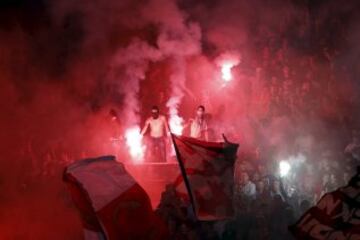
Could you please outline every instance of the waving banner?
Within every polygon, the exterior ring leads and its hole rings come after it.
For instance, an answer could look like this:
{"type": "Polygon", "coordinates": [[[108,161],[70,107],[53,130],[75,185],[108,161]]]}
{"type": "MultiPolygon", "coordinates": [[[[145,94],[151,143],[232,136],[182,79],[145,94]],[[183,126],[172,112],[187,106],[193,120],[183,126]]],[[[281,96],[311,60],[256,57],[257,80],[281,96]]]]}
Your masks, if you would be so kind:
{"type": "Polygon", "coordinates": [[[177,179],[175,183],[176,189],[179,195],[187,199],[192,203],[196,217],[200,220],[218,220],[232,217],[234,213],[232,201],[233,201],[234,165],[236,157],[236,153],[239,145],[227,142],[227,141],[219,143],[201,141],[196,139],[180,136],[172,135],[177,157],[182,173],[177,179]]]}
{"type": "Polygon", "coordinates": [[[360,239],[360,171],[358,168],[358,173],[350,181],[348,185],[330,193],[325,194],[317,204],[305,213],[295,225],[289,228],[297,240],[298,239],[316,239],[341,240],[346,239],[351,240],[360,239]]]}
{"type": "Polygon", "coordinates": [[[153,213],[149,197],[140,185],[127,172],[122,164],[116,161],[114,156],[107,156],[98,158],[81,160],[74,163],[66,168],[64,174],[64,180],[67,185],[73,200],[80,213],[84,228],[85,236],[89,236],[89,239],[104,239],[108,240],[129,239],[162,239],[161,230],[162,225],[153,213]]]}

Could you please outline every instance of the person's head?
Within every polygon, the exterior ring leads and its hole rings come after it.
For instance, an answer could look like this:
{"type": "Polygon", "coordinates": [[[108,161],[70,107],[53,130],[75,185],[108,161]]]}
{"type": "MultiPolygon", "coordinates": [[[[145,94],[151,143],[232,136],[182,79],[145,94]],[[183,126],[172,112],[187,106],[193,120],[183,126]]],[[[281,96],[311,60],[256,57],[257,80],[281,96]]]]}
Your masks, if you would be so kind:
{"type": "Polygon", "coordinates": [[[198,106],[197,111],[196,113],[197,117],[203,117],[205,113],[205,107],[203,105],[199,105],[201,106],[198,106]]]}
{"type": "Polygon", "coordinates": [[[241,175],[241,183],[247,183],[249,180],[249,176],[247,172],[242,172],[241,175]]]}
{"type": "Polygon", "coordinates": [[[151,109],[151,113],[153,118],[156,119],[159,117],[159,108],[157,106],[153,106],[151,109]]]}
{"type": "Polygon", "coordinates": [[[258,172],[255,172],[252,177],[252,181],[255,182],[256,182],[260,180],[260,176],[258,172]]]}
{"type": "Polygon", "coordinates": [[[264,192],[265,188],[265,185],[263,181],[261,180],[260,180],[256,182],[256,191],[260,193],[264,192]]]}
{"type": "Polygon", "coordinates": [[[267,171],[266,172],[266,167],[262,164],[261,163],[258,167],[258,172],[260,176],[265,176],[267,171]]]}

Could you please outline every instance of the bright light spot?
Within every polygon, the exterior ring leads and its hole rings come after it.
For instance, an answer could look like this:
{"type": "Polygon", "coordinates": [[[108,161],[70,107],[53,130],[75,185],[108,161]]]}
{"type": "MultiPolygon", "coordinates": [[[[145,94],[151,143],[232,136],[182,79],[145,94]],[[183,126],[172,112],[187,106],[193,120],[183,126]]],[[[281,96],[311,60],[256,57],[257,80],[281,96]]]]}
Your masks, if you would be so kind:
{"type": "Polygon", "coordinates": [[[286,161],[282,161],[279,163],[280,175],[282,177],[283,177],[287,176],[291,169],[291,168],[290,164],[286,161]]]}
{"type": "MultiPolygon", "coordinates": [[[[169,109],[169,127],[171,132],[177,135],[181,135],[183,130],[183,119],[179,116],[178,111],[178,107],[181,101],[181,98],[183,97],[177,96],[180,94],[175,94],[175,96],[172,96],[168,101],[166,104],[169,109]]],[[[176,91],[180,91],[179,89],[176,91]]]]}
{"type": "Polygon", "coordinates": [[[221,67],[222,79],[227,82],[231,81],[233,77],[232,74],[231,70],[234,65],[230,63],[224,63],[221,67]]]}
{"type": "Polygon", "coordinates": [[[227,52],[218,56],[215,61],[217,66],[220,67],[221,71],[221,79],[226,82],[228,82],[232,80],[233,78],[232,72],[232,68],[236,66],[240,63],[241,59],[240,61],[241,55],[237,52],[227,52]]]}
{"type": "Polygon", "coordinates": [[[177,135],[181,135],[183,130],[183,119],[177,115],[171,115],[169,120],[169,124],[171,132],[177,135]]]}
{"type": "Polygon", "coordinates": [[[140,133],[140,128],[139,126],[135,126],[135,127],[130,128],[125,131],[125,136],[127,147],[128,145],[129,152],[134,161],[138,163],[142,161],[144,156],[145,148],[142,143],[142,136],[140,133]]]}

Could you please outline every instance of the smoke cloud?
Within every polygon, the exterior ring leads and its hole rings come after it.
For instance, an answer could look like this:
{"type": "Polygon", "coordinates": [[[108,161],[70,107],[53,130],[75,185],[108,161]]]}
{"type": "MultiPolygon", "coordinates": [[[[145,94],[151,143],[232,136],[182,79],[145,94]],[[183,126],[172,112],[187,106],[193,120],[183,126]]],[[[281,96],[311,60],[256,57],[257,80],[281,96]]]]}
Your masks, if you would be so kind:
{"type": "Polygon", "coordinates": [[[210,1],[167,0],[77,1],[64,0],[54,1],[41,0],[27,1],[20,0],[0,2],[0,133],[1,168],[0,173],[0,207],[0,230],[2,239],[45,239],[81,239],[80,223],[61,181],[62,167],[79,158],[108,154],[118,154],[123,162],[130,158],[123,138],[126,128],[142,127],[150,106],[158,104],[162,108],[168,107],[167,118],[177,126],[193,116],[197,105],[205,105],[208,115],[211,140],[219,140],[223,132],[230,140],[241,142],[241,154],[250,155],[267,148],[258,158],[265,161],[269,158],[287,159],[304,154],[307,163],[316,157],[307,155],[317,149],[323,149],[328,146],[333,149],[342,149],[349,139],[352,129],[359,127],[359,53],[360,27],[358,19],[359,1],[321,1],[316,3],[291,0],[259,1],[214,0],[210,1]],[[231,70],[233,81],[223,84],[218,58],[228,59],[229,53],[237,60],[231,70]],[[113,124],[108,113],[113,108],[119,117],[119,123],[113,124]],[[108,140],[114,135],[120,139],[116,146],[108,140]]]}

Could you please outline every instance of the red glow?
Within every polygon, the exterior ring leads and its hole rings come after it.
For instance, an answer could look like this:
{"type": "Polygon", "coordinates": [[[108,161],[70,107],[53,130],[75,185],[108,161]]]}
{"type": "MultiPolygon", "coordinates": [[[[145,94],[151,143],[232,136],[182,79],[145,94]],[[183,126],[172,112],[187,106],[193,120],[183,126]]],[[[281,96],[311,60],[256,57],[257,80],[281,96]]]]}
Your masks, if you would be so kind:
{"type": "Polygon", "coordinates": [[[141,163],[143,160],[145,149],[145,147],[142,143],[142,136],[140,133],[140,129],[139,125],[134,127],[130,128],[125,131],[125,137],[127,146],[129,150],[129,152],[135,163],[141,163]]]}

